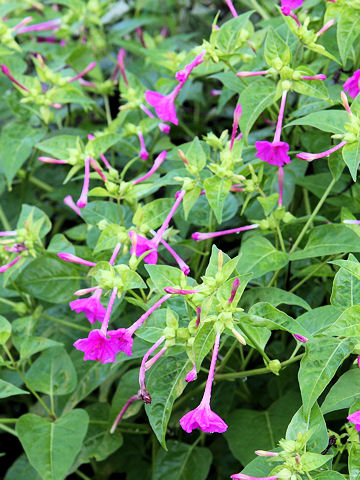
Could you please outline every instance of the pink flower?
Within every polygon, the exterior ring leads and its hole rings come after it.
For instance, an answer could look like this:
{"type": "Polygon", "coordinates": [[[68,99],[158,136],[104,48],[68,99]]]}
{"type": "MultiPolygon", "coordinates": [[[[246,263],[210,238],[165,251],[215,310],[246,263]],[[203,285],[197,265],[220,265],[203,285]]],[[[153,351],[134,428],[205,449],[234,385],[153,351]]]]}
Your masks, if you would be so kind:
{"type": "Polygon", "coordinates": [[[243,474],[239,473],[240,474],[235,474],[231,476],[232,479],[237,480],[276,480],[280,478],[276,475],[275,476],[261,477],[256,477],[243,474]]]}
{"type": "Polygon", "coordinates": [[[256,450],[255,453],[256,455],[264,457],[274,457],[279,455],[278,453],[269,451],[260,450],[256,450]]]}
{"type": "MultiPolygon", "coordinates": [[[[165,336],[162,336],[158,341],[153,344],[143,357],[139,371],[139,387],[140,385],[139,396],[147,403],[151,403],[151,397],[148,392],[146,388],[146,371],[151,367],[147,366],[149,364],[148,360],[150,356],[165,340],[165,336]]],[[[161,352],[160,356],[165,352],[163,348],[159,353],[161,352]]],[[[159,358],[158,354],[153,357],[153,358],[157,357],[155,361],[159,358]]],[[[153,361],[150,366],[154,363],[153,361]]]]}
{"type": "Polygon", "coordinates": [[[0,233],[0,237],[5,236],[16,236],[17,234],[17,232],[15,231],[1,231],[0,233]]]}
{"type": "Polygon", "coordinates": [[[123,352],[130,357],[132,354],[133,339],[132,336],[127,329],[123,328],[120,328],[116,330],[112,330],[107,332],[111,339],[116,341],[117,343],[118,352],[122,351],[123,352]]]}
{"type": "Polygon", "coordinates": [[[193,61],[184,67],[185,68],[181,70],[177,72],[176,71],[175,78],[182,84],[184,84],[187,80],[193,69],[204,61],[203,58],[206,52],[205,50],[198,55],[197,55],[193,61]]]}
{"type": "Polygon", "coordinates": [[[96,62],[91,62],[85,69],[74,77],[68,80],[69,83],[73,82],[79,79],[84,76],[90,71],[95,68],[96,64],[96,62]]]}
{"type": "Polygon", "coordinates": [[[167,154],[167,150],[163,150],[154,161],[153,165],[145,175],[133,181],[134,186],[135,185],[145,180],[151,176],[161,165],[165,159],[167,154]]]}
{"type": "Polygon", "coordinates": [[[211,433],[222,433],[226,431],[228,427],[226,423],[216,413],[211,410],[210,406],[211,392],[214,376],[216,362],[219,348],[220,338],[220,334],[217,334],[215,340],[211,363],[207,381],[203,397],[199,406],[186,414],[180,419],[180,425],[187,433],[191,433],[194,429],[199,428],[204,432],[211,433]]]}
{"type": "Polygon", "coordinates": [[[137,394],[132,396],[127,400],[127,401],[121,410],[113,424],[110,430],[110,434],[113,434],[115,431],[118,424],[121,420],[124,415],[130,406],[135,400],[139,400],[140,399],[139,394],[137,394]]]}
{"type": "Polygon", "coordinates": [[[194,362],[193,367],[187,374],[185,378],[186,382],[191,382],[196,380],[197,378],[197,372],[195,363],[194,362]]]}
{"type": "Polygon", "coordinates": [[[164,134],[169,134],[171,129],[171,126],[167,124],[163,123],[159,123],[158,126],[161,132],[166,133],[164,134]]]}
{"type": "Polygon", "coordinates": [[[255,72],[250,71],[246,71],[238,72],[236,75],[241,78],[247,77],[258,76],[266,75],[268,72],[268,70],[264,70],[266,71],[253,71],[255,72]]]}
{"type": "Polygon", "coordinates": [[[142,160],[146,161],[149,156],[149,153],[147,152],[143,134],[140,132],[138,132],[138,136],[140,144],[140,147],[139,156],[142,160]]]}
{"type": "Polygon", "coordinates": [[[125,70],[124,59],[126,52],[124,48],[120,48],[117,58],[117,64],[113,73],[111,76],[111,81],[114,81],[118,72],[120,71],[123,78],[124,82],[127,87],[129,86],[129,82],[128,82],[125,70]]]}
{"type": "Polygon", "coordinates": [[[59,164],[67,164],[67,161],[65,160],[56,159],[51,157],[47,157],[41,156],[37,158],[39,159],[38,160],[44,163],[59,164]]]}
{"type": "Polygon", "coordinates": [[[150,264],[156,264],[158,256],[157,251],[158,247],[153,240],[149,240],[143,236],[139,235],[132,231],[129,231],[130,240],[134,241],[136,238],[136,246],[131,246],[131,253],[136,255],[138,257],[142,255],[147,251],[154,250],[144,257],[144,262],[150,264]]]}
{"type": "Polygon", "coordinates": [[[295,334],[294,335],[295,339],[296,339],[301,342],[304,343],[306,343],[309,339],[306,337],[301,335],[295,334]]]}
{"type": "Polygon", "coordinates": [[[92,267],[96,266],[96,263],[89,261],[86,260],[69,253],[64,252],[62,253],[58,253],[57,256],[63,260],[63,261],[80,264],[92,267]]]}
{"type": "Polygon", "coordinates": [[[4,273],[5,272],[14,265],[22,258],[21,256],[17,256],[16,258],[7,264],[0,266],[0,273],[4,273]]]}
{"type": "Polygon", "coordinates": [[[237,291],[239,287],[240,282],[239,278],[235,278],[235,280],[233,281],[231,293],[229,300],[228,301],[230,305],[233,301],[235,297],[237,291]]]}
{"type": "Polygon", "coordinates": [[[359,86],[360,80],[360,69],[355,71],[353,75],[347,79],[347,80],[344,84],[344,90],[348,93],[350,97],[355,98],[360,92],[359,86]]]}
{"type": "Polygon", "coordinates": [[[81,211],[76,205],[71,195],[67,195],[63,200],[64,204],[71,208],[75,213],[81,217],[82,215],[81,211]]]}
{"type": "Polygon", "coordinates": [[[230,151],[232,150],[236,135],[237,130],[241,116],[242,112],[242,109],[240,104],[238,104],[235,109],[234,111],[233,118],[233,125],[231,138],[230,147],[230,151]]]}
{"type": "Polygon", "coordinates": [[[119,342],[111,337],[107,336],[108,335],[101,330],[97,329],[90,332],[88,338],[84,339],[80,339],[75,342],[74,346],[76,349],[85,353],[84,360],[93,360],[98,361],[103,364],[115,362],[116,358],[116,354],[120,352],[119,346],[119,342]]]}
{"type": "Polygon", "coordinates": [[[101,322],[103,321],[105,316],[106,310],[100,301],[102,293],[102,289],[97,289],[92,296],[88,298],[78,299],[73,301],[69,303],[71,309],[77,313],[84,312],[89,322],[92,324],[97,320],[101,322]]]}
{"type": "Polygon", "coordinates": [[[302,6],[304,1],[305,0],[281,0],[281,9],[283,14],[287,16],[290,15],[292,9],[296,9],[302,6]]]}
{"type": "Polygon", "coordinates": [[[178,120],[176,114],[175,106],[174,102],[181,89],[183,84],[178,84],[175,88],[171,93],[167,95],[163,95],[157,92],[149,90],[145,92],[145,98],[148,103],[155,108],[155,111],[158,117],[165,122],[170,122],[174,124],[174,125],[178,125],[178,120]]]}
{"type": "Polygon", "coordinates": [[[355,424],[355,426],[356,430],[360,432],[360,410],[358,410],[347,417],[347,420],[355,424]]]}

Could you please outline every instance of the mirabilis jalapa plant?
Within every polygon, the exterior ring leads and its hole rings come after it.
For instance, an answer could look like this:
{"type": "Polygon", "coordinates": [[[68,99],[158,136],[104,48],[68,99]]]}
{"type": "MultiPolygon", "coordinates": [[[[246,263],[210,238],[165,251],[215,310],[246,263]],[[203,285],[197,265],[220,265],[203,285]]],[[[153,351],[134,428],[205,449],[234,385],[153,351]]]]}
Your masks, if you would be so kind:
{"type": "Polygon", "coordinates": [[[174,478],[174,472],[184,478],[203,480],[209,478],[307,480],[355,479],[360,467],[360,327],[359,211],[357,173],[360,161],[359,29],[360,7],[358,0],[282,0],[245,2],[193,2],[190,14],[186,2],[165,2],[161,14],[157,2],[135,2],[124,7],[111,0],[105,2],[76,0],[69,2],[0,2],[1,77],[0,240],[0,343],[2,347],[0,392],[5,407],[0,417],[0,433],[10,439],[5,445],[4,480],[84,478],[174,478]],[[17,456],[21,445],[26,455],[17,456]]]}

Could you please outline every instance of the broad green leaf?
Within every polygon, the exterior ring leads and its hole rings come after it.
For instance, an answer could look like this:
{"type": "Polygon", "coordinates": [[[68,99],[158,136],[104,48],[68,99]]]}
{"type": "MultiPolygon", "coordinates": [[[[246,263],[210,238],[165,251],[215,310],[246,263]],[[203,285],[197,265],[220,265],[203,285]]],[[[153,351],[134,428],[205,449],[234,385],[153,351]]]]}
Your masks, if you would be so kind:
{"type": "Polygon", "coordinates": [[[242,244],[240,252],[242,254],[237,269],[243,273],[252,273],[254,278],[260,277],[266,273],[277,270],[288,264],[288,254],[277,250],[270,241],[263,237],[259,236],[254,236],[245,240],[242,244]]]}
{"type": "MultiPolygon", "coordinates": [[[[340,310],[343,310],[347,308],[360,303],[360,278],[355,277],[350,271],[343,267],[338,270],[335,276],[333,283],[332,291],[330,301],[333,306],[340,310]]],[[[359,277],[360,275],[360,265],[357,261],[354,255],[349,255],[349,261],[359,264],[359,277]]]]}
{"type": "Polygon", "coordinates": [[[29,394],[29,392],[23,390],[5,381],[0,379],[0,398],[4,398],[15,395],[29,394]]]}
{"type": "Polygon", "coordinates": [[[305,452],[301,457],[301,464],[304,469],[304,470],[309,471],[314,470],[319,468],[327,462],[332,458],[332,455],[322,455],[321,453],[305,452]]]}
{"type": "Polygon", "coordinates": [[[93,201],[87,204],[87,206],[82,210],[83,219],[88,223],[92,225],[97,225],[101,221],[105,220],[111,224],[121,224],[121,220],[118,208],[116,203],[112,203],[104,201],[93,201]]]}
{"type": "Polygon", "coordinates": [[[354,143],[349,143],[345,145],[342,149],[342,154],[344,161],[348,167],[352,177],[353,181],[356,182],[357,174],[358,169],[360,161],[360,142],[352,142],[354,143]]]}
{"type": "Polygon", "coordinates": [[[41,478],[37,472],[32,467],[27,459],[25,454],[21,454],[16,460],[7,471],[4,480],[29,480],[31,477],[31,480],[41,480],[41,478]]]}
{"type": "MultiPolygon", "coordinates": [[[[163,335],[164,328],[166,328],[166,324],[167,308],[161,308],[154,311],[146,321],[146,322],[141,329],[137,330],[136,335],[146,341],[152,343],[154,343],[162,337],[163,335]]],[[[172,315],[177,315],[175,311],[171,311],[172,315]]],[[[148,307],[145,303],[145,308],[148,309],[148,307]]]]}
{"type": "Polygon", "coordinates": [[[219,253],[219,251],[223,259],[223,266],[227,265],[226,264],[232,260],[227,254],[222,252],[216,245],[212,245],[211,255],[209,259],[207,267],[204,275],[210,277],[215,276],[219,269],[218,265],[219,253]]]}
{"type": "Polygon", "coordinates": [[[334,376],[337,370],[344,360],[349,356],[353,349],[355,344],[354,339],[340,339],[329,337],[318,337],[310,340],[306,345],[306,352],[300,363],[300,367],[298,376],[303,403],[304,413],[308,414],[312,407],[334,376]]]}
{"type": "Polygon", "coordinates": [[[16,229],[21,229],[25,228],[25,221],[30,227],[30,223],[34,224],[39,226],[39,235],[42,239],[51,229],[51,222],[47,215],[43,211],[37,207],[31,205],[23,204],[21,210],[19,217],[17,222],[16,229]]]}
{"type": "Polygon", "coordinates": [[[239,102],[242,106],[242,115],[240,121],[240,128],[243,133],[245,140],[247,140],[248,135],[252,127],[260,114],[277,100],[281,96],[276,94],[276,87],[274,83],[267,79],[256,79],[249,84],[240,94],[239,102]]]}
{"type": "Polygon", "coordinates": [[[341,10],[341,13],[338,19],[337,32],[337,38],[338,46],[343,66],[345,66],[347,58],[349,57],[353,46],[360,32],[360,17],[357,10],[354,11],[353,6],[344,4],[341,10]]]}
{"type": "Polygon", "coordinates": [[[291,60],[291,51],[289,47],[285,41],[271,28],[270,29],[266,37],[264,54],[267,64],[272,67],[277,68],[279,59],[285,66],[289,64],[291,60]]]}
{"type": "Polygon", "coordinates": [[[14,345],[18,351],[22,360],[31,356],[39,352],[44,350],[62,345],[61,343],[44,337],[36,336],[23,336],[13,335],[13,339],[14,345]]]}
{"type": "Polygon", "coordinates": [[[229,53],[236,50],[236,49],[241,32],[242,28],[245,26],[253,12],[249,11],[240,15],[237,17],[227,21],[220,28],[218,32],[216,32],[216,43],[219,49],[224,53],[229,53]]]}
{"type": "Polygon", "coordinates": [[[188,218],[188,216],[192,208],[195,204],[199,197],[201,192],[201,188],[200,186],[196,186],[189,191],[187,191],[184,197],[182,202],[184,211],[184,216],[186,221],[188,218]]]}
{"type": "Polygon", "coordinates": [[[327,305],[310,310],[297,318],[298,322],[302,324],[303,327],[313,334],[315,334],[323,331],[334,323],[340,315],[340,312],[334,307],[330,305],[327,305]]]}
{"type": "Polygon", "coordinates": [[[182,278],[183,278],[183,274],[179,268],[177,268],[165,265],[144,265],[156,289],[163,293],[163,289],[168,286],[179,286],[182,278]]]}
{"type": "Polygon", "coordinates": [[[331,263],[337,265],[341,267],[347,271],[353,276],[357,279],[360,280],[360,262],[353,260],[335,260],[328,263],[331,263]]]}
{"type": "Polygon", "coordinates": [[[149,421],[156,436],[163,448],[167,449],[165,439],[167,427],[170,417],[173,404],[176,398],[181,395],[186,385],[185,378],[186,374],[192,367],[191,362],[182,355],[177,357],[169,357],[160,359],[151,369],[147,379],[147,388],[152,398],[152,403],[145,406],[149,421]]]}
{"type": "Polygon", "coordinates": [[[332,387],[326,397],[321,407],[321,409],[324,414],[330,412],[350,407],[353,404],[355,400],[360,400],[360,369],[356,368],[353,368],[342,375],[339,379],[332,387]]]}
{"type": "MultiPolygon", "coordinates": [[[[131,396],[133,396],[138,391],[139,387],[139,368],[133,368],[121,376],[114,395],[112,399],[110,414],[110,425],[114,422],[119,413],[131,396]]],[[[122,418],[123,420],[136,414],[142,407],[142,401],[133,402],[127,410],[122,418]]]]}
{"type": "Polygon", "coordinates": [[[205,167],[206,163],[206,154],[201,144],[205,142],[200,142],[199,138],[195,137],[192,142],[184,144],[180,147],[184,154],[190,165],[194,167],[197,171],[201,171],[205,167]]]}
{"type": "Polygon", "coordinates": [[[8,339],[10,337],[12,328],[10,323],[2,316],[0,314],[0,345],[4,345],[8,339]]]}
{"type": "Polygon", "coordinates": [[[360,305],[354,305],[354,306],[347,308],[331,326],[323,332],[327,335],[343,337],[360,337],[360,305]]]}
{"type": "Polygon", "coordinates": [[[358,252],[360,251],[360,244],[358,235],[344,225],[321,225],[313,229],[310,234],[306,245],[303,250],[296,251],[289,256],[291,261],[315,257],[337,254],[337,253],[358,252]]]}
{"type": "MultiPolygon", "coordinates": [[[[324,82],[316,80],[299,80],[292,82],[292,87],[294,91],[298,93],[303,95],[307,95],[315,98],[319,98],[324,100],[328,100],[329,94],[324,82]]],[[[315,73],[308,68],[303,66],[296,68],[296,71],[300,73],[304,76],[313,76],[315,73]]]]}
{"type": "Polygon", "coordinates": [[[59,418],[55,421],[32,414],[26,414],[20,417],[16,424],[16,431],[20,441],[31,464],[39,473],[43,480],[63,480],[67,475],[67,473],[80,449],[88,427],[88,415],[84,410],[76,409],[59,418]]]}
{"type": "Polygon", "coordinates": [[[315,403],[309,413],[305,414],[302,406],[297,412],[296,412],[288,426],[286,433],[286,440],[296,440],[299,432],[300,433],[304,434],[309,431],[313,432],[307,443],[307,449],[318,451],[324,450],[328,444],[328,434],[325,420],[317,403],[315,403]]]}
{"type": "Polygon", "coordinates": [[[215,338],[216,333],[213,327],[213,322],[205,322],[200,325],[196,333],[193,346],[193,351],[196,365],[196,369],[198,372],[200,368],[203,361],[206,356],[214,346],[215,338]]]}
{"type": "Polygon", "coordinates": [[[345,133],[344,125],[348,122],[348,114],[343,110],[324,110],[308,114],[304,117],[294,120],[287,124],[286,124],[285,128],[290,126],[297,125],[309,126],[317,128],[323,131],[332,133],[341,134],[345,133]]]}
{"type": "Polygon", "coordinates": [[[77,377],[75,369],[70,358],[63,347],[59,347],[49,349],[42,353],[31,366],[25,376],[34,390],[50,395],[62,395],[70,393],[75,389],[77,377]]]}
{"type": "Polygon", "coordinates": [[[305,300],[298,296],[285,290],[279,288],[273,287],[253,287],[245,292],[241,300],[241,307],[247,306],[249,307],[255,303],[263,301],[266,301],[275,307],[277,307],[282,304],[289,305],[296,305],[301,307],[307,310],[311,310],[311,308],[305,300]]]}
{"type": "Polygon", "coordinates": [[[36,259],[26,266],[17,278],[16,283],[20,289],[38,299],[59,304],[65,303],[71,299],[73,292],[79,289],[80,284],[79,282],[81,278],[78,272],[78,268],[72,264],[64,262],[57,258],[53,257],[42,256],[36,259]]]}
{"type": "Polygon", "coordinates": [[[8,123],[2,130],[0,137],[0,164],[7,180],[8,186],[10,186],[14,177],[23,164],[29,157],[35,144],[37,144],[43,137],[46,133],[44,129],[34,129],[25,123],[15,122],[8,123]]]}
{"type": "Polygon", "coordinates": [[[85,150],[86,153],[96,159],[99,155],[104,153],[111,147],[117,143],[120,139],[119,135],[111,134],[105,134],[103,135],[97,136],[94,140],[90,140],[87,144],[85,150]]]}
{"type": "Polygon", "coordinates": [[[47,139],[42,142],[37,144],[36,147],[43,152],[53,157],[64,160],[67,160],[69,156],[69,149],[76,149],[78,140],[77,141],[78,137],[71,135],[56,135],[47,139]]]}
{"type": "Polygon", "coordinates": [[[207,480],[212,459],[212,455],[209,449],[183,443],[172,440],[168,442],[168,451],[159,450],[155,461],[153,475],[153,480],[187,480],[191,478],[198,480],[207,480]]]}
{"type": "Polygon", "coordinates": [[[208,178],[204,180],[204,186],[206,193],[206,197],[214,213],[218,223],[222,223],[222,216],[225,202],[226,198],[229,194],[232,183],[231,179],[221,178],[217,176],[213,176],[208,178]]]}
{"type": "Polygon", "coordinates": [[[348,458],[349,471],[350,477],[349,475],[349,480],[359,480],[360,474],[360,445],[357,443],[352,443],[349,450],[349,460],[348,458]]]}
{"type": "Polygon", "coordinates": [[[139,206],[134,216],[133,221],[134,225],[140,226],[143,224],[147,225],[149,229],[153,229],[154,230],[161,226],[166,217],[170,211],[174,203],[174,198],[160,198],[148,203],[143,206],[139,206]]]}
{"type": "MultiPolygon", "coordinates": [[[[336,471],[324,471],[319,474],[315,474],[314,479],[315,480],[345,480],[345,478],[343,475],[336,471]]],[[[353,478],[355,479],[350,479],[353,480],[357,480],[357,478],[353,478]]]]}
{"type": "Polygon", "coordinates": [[[229,426],[228,430],[224,434],[232,454],[237,459],[244,465],[245,465],[254,458],[254,451],[259,449],[264,450],[273,450],[277,445],[279,440],[284,436],[288,423],[298,408],[300,403],[298,393],[290,392],[285,395],[273,403],[268,409],[264,411],[245,409],[234,410],[226,420],[229,426]]]}

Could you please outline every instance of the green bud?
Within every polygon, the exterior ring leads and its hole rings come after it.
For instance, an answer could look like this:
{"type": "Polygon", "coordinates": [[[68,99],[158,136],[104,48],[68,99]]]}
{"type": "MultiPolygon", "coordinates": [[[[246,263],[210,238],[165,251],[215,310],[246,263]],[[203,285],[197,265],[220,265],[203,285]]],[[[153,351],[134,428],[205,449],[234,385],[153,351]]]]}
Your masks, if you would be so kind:
{"type": "Polygon", "coordinates": [[[186,340],[188,339],[190,334],[187,328],[182,328],[182,327],[177,329],[177,336],[179,339],[186,340]]]}
{"type": "Polygon", "coordinates": [[[172,339],[170,338],[175,338],[176,334],[176,332],[175,328],[170,327],[166,327],[163,332],[164,336],[167,338],[172,339]]]}
{"type": "Polygon", "coordinates": [[[270,371],[276,375],[279,375],[279,373],[281,369],[281,364],[279,360],[277,359],[273,360],[272,360],[268,363],[268,367],[270,371]]]}
{"type": "Polygon", "coordinates": [[[20,303],[16,303],[13,307],[13,311],[15,311],[19,316],[23,316],[26,315],[28,309],[26,304],[22,302],[18,302],[20,303]]]}

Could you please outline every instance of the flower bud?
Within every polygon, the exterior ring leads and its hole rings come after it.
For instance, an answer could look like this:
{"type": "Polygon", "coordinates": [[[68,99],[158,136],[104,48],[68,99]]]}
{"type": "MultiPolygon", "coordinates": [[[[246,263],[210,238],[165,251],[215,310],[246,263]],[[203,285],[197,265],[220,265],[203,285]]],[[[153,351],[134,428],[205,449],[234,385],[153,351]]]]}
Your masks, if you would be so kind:
{"type": "Polygon", "coordinates": [[[277,359],[273,359],[275,360],[271,360],[268,364],[268,367],[270,371],[276,375],[279,375],[279,373],[281,369],[281,364],[279,360],[277,359]]]}

